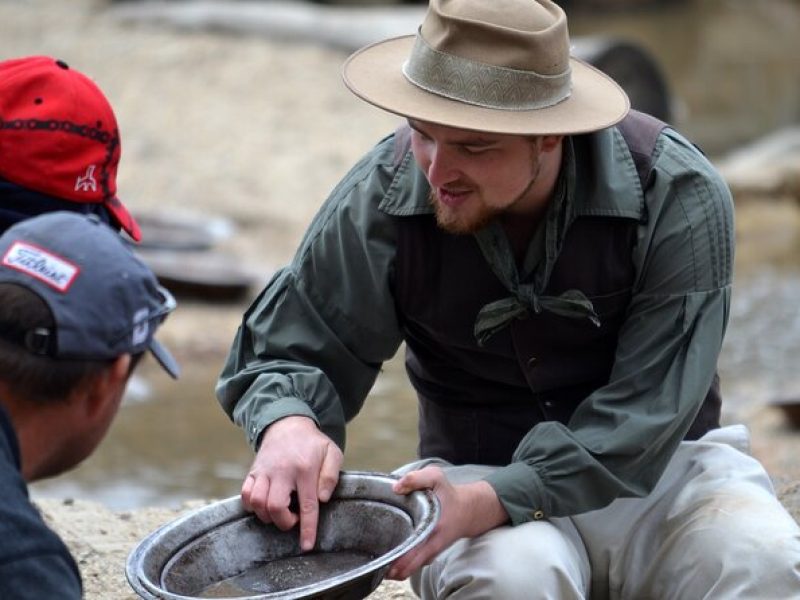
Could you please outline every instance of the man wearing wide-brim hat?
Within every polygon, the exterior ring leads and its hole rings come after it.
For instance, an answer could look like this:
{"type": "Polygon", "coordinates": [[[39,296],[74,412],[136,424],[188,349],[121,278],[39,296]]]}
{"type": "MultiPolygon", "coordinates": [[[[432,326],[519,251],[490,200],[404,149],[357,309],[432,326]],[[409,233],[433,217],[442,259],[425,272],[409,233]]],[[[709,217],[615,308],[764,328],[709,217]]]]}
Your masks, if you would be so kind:
{"type": "Polygon", "coordinates": [[[800,530],[775,497],[766,471],[747,454],[748,432],[742,425],[720,427],[720,396],[716,365],[729,315],[734,243],[732,199],[719,174],[693,145],[664,123],[630,109],[626,96],[610,78],[571,57],[564,11],[548,0],[433,0],[417,35],[385,41],[356,52],[344,65],[344,82],[359,98],[406,118],[407,124],[370,151],[337,186],[312,224],[292,263],[278,273],[246,314],[217,387],[218,398],[230,417],[243,427],[257,454],[242,488],[242,502],[264,520],[285,530],[299,523],[302,547],[314,547],[319,502],[328,501],[342,463],[346,423],[358,413],[382,365],[405,341],[407,372],[419,398],[419,462],[398,469],[397,493],[432,487],[442,504],[441,519],[431,537],[391,566],[389,578],[409,577],[422,598],[789,598],[800,591],[800,530]],[[291,491],[298,493],[300,513],[288,510],[291,491]]]}

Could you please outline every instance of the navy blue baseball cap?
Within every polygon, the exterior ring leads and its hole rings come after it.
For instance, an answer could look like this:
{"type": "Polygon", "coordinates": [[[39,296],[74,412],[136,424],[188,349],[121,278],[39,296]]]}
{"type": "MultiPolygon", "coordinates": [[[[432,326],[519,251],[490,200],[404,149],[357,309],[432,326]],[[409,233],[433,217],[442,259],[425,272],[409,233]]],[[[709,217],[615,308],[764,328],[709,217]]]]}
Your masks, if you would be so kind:
{"type": "MultiPolygon", "coordinates": [[[[34,353],[59,359],[100,360],[114,359],[125,353],[136,354],[148,350],[174,379],[179,376],[179,366],[167,349],[154,338],[155,332],[176,304],[171,294],[159,284],[155,275],[132,251],[115,231],[96,216],[60,211],[45,214],[18,222],[0,236],[0,282],[20,285],[37,294],[49,307],[55,323],[54,327],[15,333],[15,341],[34,353]]],[[[0,332],[0,336],[8,340],[7,332],[0,332]]]]}

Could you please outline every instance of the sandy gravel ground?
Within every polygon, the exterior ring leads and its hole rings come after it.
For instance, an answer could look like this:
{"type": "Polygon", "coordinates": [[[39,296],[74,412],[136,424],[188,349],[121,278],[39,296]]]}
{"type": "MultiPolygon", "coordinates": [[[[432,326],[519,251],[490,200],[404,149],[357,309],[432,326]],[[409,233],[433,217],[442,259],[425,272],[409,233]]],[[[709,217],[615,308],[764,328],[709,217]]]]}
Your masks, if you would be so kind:
{"type": "MultiPolygon", "coordinates": [[[[106,12],[107,3],[97,0],[7,0],[0,2],[0,58],[34,54],[55,55],[94,77],[114,105],[122,132],[123,156],[119,177],[120,196],[135,213],[203,214],[230,220],[240,233],[220,243],[219,248],[266,279],[277,265],[287,260],[319,203],[357,157],[397,124],[397,119],[351,98],[338,77],[344,53],[308,44],[210,33],[180,33],[155,25],[123,25],[106,12]]],[[[149,509],[120,514],[88,502],[47,500],[40,503],[47,520],[64,536],[81,565],[88,599],[134,598],[123,576],[126,555],[143,536],[181,512],[173,509],[149,509]]],[[[244,305],[214,305],[186,302],[166,324],[162,337],[181,359],[218,361],[227,348],[244,305]]],[[[794,498],[796,442],[778,413],[767,411],[749,418],[762,434],[754,449],[775,475],[782,490],[794,498]]],[[[407,586],[384,582],[373,598],[411,598],[407,586]]]]}

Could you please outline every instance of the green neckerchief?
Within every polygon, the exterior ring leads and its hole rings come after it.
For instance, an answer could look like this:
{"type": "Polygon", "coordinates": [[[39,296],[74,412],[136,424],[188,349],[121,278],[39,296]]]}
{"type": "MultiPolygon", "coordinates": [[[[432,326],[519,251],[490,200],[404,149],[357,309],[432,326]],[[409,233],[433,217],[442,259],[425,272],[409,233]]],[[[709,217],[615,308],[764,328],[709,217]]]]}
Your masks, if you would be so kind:
{"type": "Polygon", "coordinates": [[[526,318],[532,311],[537,314],[544,310],[569,318],[587,318],[596,326],[600,326],[600,321],[591,302],[581,291],[574,289],[568,290],[558,296],[550,296],[542,293],[546,287],[556,259],[561,249],[566,231],[574,216],[575,157],[570,137],[564,140],[564,166],[561,170],[545,220],[538,227],[527,250],[523,263],[524,274],[532,273],[532,277],[520,277],[509,241],[500,223],[496,219],[475,233],[475,237],[484,256],[492,270],[512,296],[487,304],[479,311],[474,328],[474,334],[479,345],[483,345],[495,333],[505,327],[513,320],[526,318]],[[542,260],[542,246],[544,246],[544,260],[542,260]]]}

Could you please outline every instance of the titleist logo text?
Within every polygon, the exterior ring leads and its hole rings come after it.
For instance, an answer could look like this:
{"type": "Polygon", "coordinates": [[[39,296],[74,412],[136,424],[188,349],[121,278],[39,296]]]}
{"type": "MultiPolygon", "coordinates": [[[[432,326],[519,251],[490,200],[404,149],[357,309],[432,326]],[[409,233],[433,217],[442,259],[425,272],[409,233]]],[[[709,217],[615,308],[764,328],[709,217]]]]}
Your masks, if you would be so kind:
{"type": "Polygon", "coordinates": [[[78,267],[65,259],[34,245],[19,241],[12,244],[3,257],[2,264],[35,278],[62,292],[67,292],[79,270],[78,267]]]}

